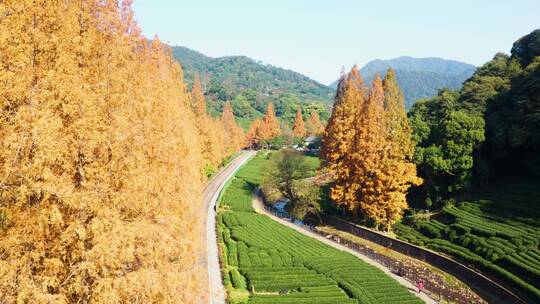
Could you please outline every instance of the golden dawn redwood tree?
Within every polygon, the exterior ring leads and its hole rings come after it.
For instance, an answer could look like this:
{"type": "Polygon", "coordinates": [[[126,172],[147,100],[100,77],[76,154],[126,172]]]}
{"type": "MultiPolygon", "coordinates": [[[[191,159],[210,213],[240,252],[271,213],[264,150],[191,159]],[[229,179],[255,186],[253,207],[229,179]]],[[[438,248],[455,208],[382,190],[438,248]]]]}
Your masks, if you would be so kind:
{"type": "Polygon", "coordinates": [[[412,131],[406,114],[403,95],[398,85],[395,73],[392,69],[388,69],[383,83],[385,99],[384,98],[385,116],[385,128],[387,145],[387,158],[386,165],[383,169],[386,175],[385,184],[385,195],[384,202],[386,203],[385,214],[386,221],[382,224],[388,228],[401,218],[403,210],[407,208],[406,194],[411,185],[418,185],[422,183],[421,179],[417,177],[416,166],[412,161],[412,157],[414,152],[414,143],[412,139],[412,131]]]}
{"type": "Polygon", "coordinates": [[[293,126],[292,130],[295,137],[299,137],[301,138],[306,136],[307,132],[304,122],[301,109],[300,107],[297,108],[296,117],[293,126]]]}
{"type": "Polygon", "coordinates": [[[323,134],[325,127],[321,121],[319,115],[317,111],[312,111],[308,120],[307,124],[307,128],[308,134],[313,135],[318,135],[323,134]]]}
{"type": "Polygon", "coordinates": [[[362,104],[361,108],[357,111],[353,123],[354,133],[350,141],[348,151],[341,156],[341,165],[337,167],[335,184],[331,190],[331,196],[338,203],[354,214],[362,213],[369,218],[376,221],[380,217],[379,212],[378,197],[381,191],[380,186],[377,182],[380,174],[378,169],[383,157],[385,144],[383,114],[383,102],[384,96],[381,79],[378,75],[374,80],[369,96],[362,104]]]}
{"type": "Polygon", "coordinates": [[[224,106],[222,116],[221,118],[225,132],[226,136],[227,152],[228,155],[232,155],[243,147],[245,139],[244,138],[244,132],[242,128],[236,122],[230,102],[226,102],[224,106]]]}
{"type": "Polygon", "coordinates": [[[194,81],[191,92],[191,102],[192,108],[194,112],[197,116],[205,116],[207,115],[206,108],[206,102],[199,74],[197,73],[194,77],[194,81]]]}
{"type": "Polygon", "coordinates": [[[196,73],[190,96],[191,98],[191,107],[195,115],[196,123],[200,139],[200,145],[203,158],[205,162],[205,168],[206,174],[213,173],[221,163],[227,155],[227,144],[224,142],[228,139],[223,126],[221,120],[214,118],[207,114],[206,105],[206,101],[199,75],[196,73]]]}
{"type": "Polygon", "coordinates": [[[331,190],[331,196],[338,204],[343,206],[351,213],[362,216],[373,223],[377,228],[387,230],[397,221],[401,218],[403,211],[407,206],[405,195],[411,184],[418,184],[419,180],[416,175],[415,167],[410,161],[412,145],[410,141],[410,131],[403,106],[403,98],[391,73],[386,77],[384,88],[380,76],[376,74],[369,96],[355,116],[353,128],[354,134],[346,153],[340,154],[340,159],[334,167],[335,183],[331,190]]]}
{"type": "Polygon", "coordinates": [[[280,135],[281,131],[279,123],[275,114],[274,106],[272,102],[268,102],[266,111],[262,121],[263,123],[262,131],[262,135],[264,140],[269,140],[274,138],[280,135]]]}
{"type": "Polygon", "coordinates": [[[200,303],[208,302],[204,272],[197,261],[203,245],[201,223],[195,202],[200,201],[203,177],[198,135],[194,115],[190,108],[181,68],[157,38],[150,42],[141,36],[128,1],[122,1],[122,8],[114,1],[9,0],[0,2],[0,103],[0,185],[2,222],[0,233],[0,298],[7,303],[200,303]]]}
{"type": "Polygon", "coordinates": [[[332,175],[348,173],[347,165],[344,161],[344,157],[349,153],[355,134],[355,118],[359,110],[364,104],[366,91],[364,83],[356,66],[355,65],[348,74],[341,77],[338,86],[332,113],[322,138],[321,157],[332,175]]]}
{"type": "Polygon", "coordinates": [[[258,118],[252,122],[248,131],[246,134],[245,139],[245,146],[249,148],[254,147],[260,144],[262,142],[261,141],[265,140],[265,137],[268,132],[264,130],[266,126],[266,125],[262,119],[258,118]]]}

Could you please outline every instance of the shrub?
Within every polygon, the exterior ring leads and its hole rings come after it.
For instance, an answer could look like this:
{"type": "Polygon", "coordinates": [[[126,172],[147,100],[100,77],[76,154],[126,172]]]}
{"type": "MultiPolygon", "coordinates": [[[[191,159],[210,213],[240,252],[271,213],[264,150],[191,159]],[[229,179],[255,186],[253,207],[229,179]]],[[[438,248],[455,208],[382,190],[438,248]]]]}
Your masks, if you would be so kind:
{"type": "Polygon", "coordinates": [[[244,277],[240,274],[236,268],[232,268],[230,272],[231,280],[234,287],[234,288],[239,289],[246,289],[246,282],[244,277]]]}

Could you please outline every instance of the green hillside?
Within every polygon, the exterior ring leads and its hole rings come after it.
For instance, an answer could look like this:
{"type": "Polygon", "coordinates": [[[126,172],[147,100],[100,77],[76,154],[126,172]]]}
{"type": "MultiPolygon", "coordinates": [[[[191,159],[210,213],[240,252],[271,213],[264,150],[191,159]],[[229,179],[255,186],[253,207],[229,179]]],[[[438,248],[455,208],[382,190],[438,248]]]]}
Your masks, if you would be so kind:
{"type": "Polygon", "coordinates": [[[401,238],[453,256],[495,278],[533,303],[540,303],[540,134],[540,30],[536,30],[515,42],[510,55],[499,53],[490,61],[478,69],[459,91],[443,90],[436,97],[416,103],[409,113],[414,138],[417,144],[414,157],[419,174],[424,180],[423,185],[413,190],[410,195],[412,204],[438,211],[417,215],[413,212],[403,223],[396,226],[396,231],[401,238]]]}
{"type": "MultiPolygon", "coordinates": [[[[406,109],[409,109],[418,99],[434,97],[441,88],[460,89],[464,81],[468,79],[476,69],[475,66],[462,62],[433,57],[427,58],[416,58],[405,56],[394,58],[395,59],[383,60],[378,59],[371,61],[362,67],[360,72],[369,85],[377,72],[384,76],[387,69],[391,68],[396,70],[397,79],[400,87],[404,93],[406,109]]],[[[337,81],[330,86],[336,87],[337,81]]]]}
{"type": "Polygon", "coordinates": [[[259,62],[245,56],[230,56],[215,58],[209,57],[188,48],[180,46],[172,47],[174,56],[180,61],[183,67],[187,83],[191,84],[196,73],[200,74],[203,82],[208,100],[210,111],[218,112],[225,101],[232,101],[233,108],[236,115],[247,119],[252,119],[265,111],[267,101],[274,102],[277,115],[292,121],[297,106],[301,105],[306,113],[316,109],[322,117],[326,119],[334,94],[334,89],[313,80],[299,73],[259,62]]]}

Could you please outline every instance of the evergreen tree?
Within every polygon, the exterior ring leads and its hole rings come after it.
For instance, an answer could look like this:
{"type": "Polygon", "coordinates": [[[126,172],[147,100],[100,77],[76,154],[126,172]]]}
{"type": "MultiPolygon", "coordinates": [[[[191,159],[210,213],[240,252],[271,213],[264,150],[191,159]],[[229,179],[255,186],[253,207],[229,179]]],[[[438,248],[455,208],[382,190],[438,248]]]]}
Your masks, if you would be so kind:
{"type": "Polygon", "coordinates": [[[302,108],[298,107],[297,110],[296,116],[293,127],[293,136],[298,137],[302,138],[306,136],[307,132],[303,119],[301,109],[302,108]]]}

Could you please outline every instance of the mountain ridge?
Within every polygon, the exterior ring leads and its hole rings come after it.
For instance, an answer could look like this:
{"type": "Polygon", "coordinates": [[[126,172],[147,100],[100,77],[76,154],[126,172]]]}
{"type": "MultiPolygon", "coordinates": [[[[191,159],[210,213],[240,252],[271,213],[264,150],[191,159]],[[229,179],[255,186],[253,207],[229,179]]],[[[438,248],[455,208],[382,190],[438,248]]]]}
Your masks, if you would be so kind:
{"type": "MultiPolygon", "coordinates": [[[[461,88],[464,81],[471,77],[476,69],[474,65],[455,60],[451,60],[438,57],[424,57],[420,58],[408,56],[402,56],[390,59],[375,59],[365,64],[359,71],[366,81],[366,85],[370,85],[376,73],[380,73],[383,78],[388,68],[395,69],[398,82],[404,94],[406,108],[408,109],[419,99],[435,96],[440,89],[444,88],[457,89],[461,88]]],[[[335,80],[330,86],[336,88],[339,80],[335,80]]]]}
{"type": "Polygon", "coordinates": [[[229,64],[241,68],[256,69],[255,72],[259,73],[260,78],[262,73],[267,73],[273,75],[274,79],[277,83],[274,88],[270,87],[265,88],[271,95],[278,93],[287,93],[284,89],[280,87],[284,78],[298,82],[306,86],[298,88],[298,84],[288,88],[290,91],[312,99],[318,99],[321,101],[331,102],[334,93],[332,89],[326,85],[298,72],[259,61],[244,55],[232,55],[216,57],[207,56],[195,50],[182,46],[172,46],[173,54],[181,63],[184,68],[187,83],[191,83],[195,72],[201,74],[225,78],[217,73],[223,72],[230,76],[235,73],[233,79],[241,89],[248,89],[254,87],[247,87],[241,82],[252,75],[243,75],[242,71],[223,71],[223,65],[229,64]]]}

